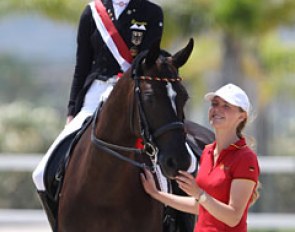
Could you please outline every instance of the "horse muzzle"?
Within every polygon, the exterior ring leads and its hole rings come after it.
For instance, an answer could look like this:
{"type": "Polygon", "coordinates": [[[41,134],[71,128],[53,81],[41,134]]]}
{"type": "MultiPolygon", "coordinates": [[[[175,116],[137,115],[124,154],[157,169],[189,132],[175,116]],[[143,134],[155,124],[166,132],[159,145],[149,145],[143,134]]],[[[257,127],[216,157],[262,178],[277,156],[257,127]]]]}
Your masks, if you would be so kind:
{"type": "Polygon", "coordinates": [[[165,152],[160,150],[159,153],[159,158],[158,163],[164,176],[170,179],[174,179],[179,173],[179,170],[183,170],[185,171],[192,172],[191,173],[195,171],[197,166],[197,160],[194,154],[187,144],[185,144],[185,146],[182,152],[180,152],[178,148],[176,151],[167,151],[165,152]]]}

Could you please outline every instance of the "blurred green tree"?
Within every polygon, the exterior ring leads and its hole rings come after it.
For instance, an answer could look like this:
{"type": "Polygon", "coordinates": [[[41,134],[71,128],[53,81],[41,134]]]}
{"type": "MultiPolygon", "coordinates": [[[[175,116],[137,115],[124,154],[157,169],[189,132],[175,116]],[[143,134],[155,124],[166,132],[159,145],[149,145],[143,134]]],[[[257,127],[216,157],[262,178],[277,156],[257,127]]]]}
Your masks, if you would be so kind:
{"type": "Polygon", "coordinates": [[[13,12],[23,12],[28,13],[29,11],[36,12],[49,17],[56,20],[61,20],[71,22],[77,22],[82,9],[88,1],[84,0],[49,0],[51,1],[45,0],[27,0],[23,1],[15,0],[11,0],[7,1],[0,1],[0,16],[4,16],[13,12]]]}
{"type": "Polygon", "coordinates": [[[6,56],[2,55],[0,58],[0,68],[1,72],[0,81],[1,82],[0,89],[0,103],[12,102],[18,99],[27,98],[29,91],[32,86],[31,75],[29,67],[25,63],[10,56],[6,56]],[[13,89],[17,89],[17,91],[12,91],[13,89]]]}
{"type": "Polygon", "coordinates": [[[26,102],[18,102],[20,101],[9,104],[0,106],[0,145],[0,153],[6,152],[25,153],[45,152],[54,139],[56,137],[62,126],[60,122],[61,121],[58,113],[54,109],[46,107],[40,107],[34,108],[34,106],[26,102]]]}
{"type": "MultiPolygon", "coordinates": [[[[172,44],[189,36],[204,37],[220,44],[218,60],[211,58],[211,60],[219,63],[218,68],[221,67],[221,83],[228,82],[234,82],[242,84],[244,77],[256,77],[255,81],[262,81],[269,76],[269,72],[273,70],[271,65],[267,65],[268,59],[262,59],[266,57],[261,56],[261,48],[271,32],[277,31],[279,27],[286,26],[292,26],[295,21],[295,1],[291,0],[281,0],[283,1],[267,0],[256,1],[248,0],[238,0],[240,1],[224,0],[219,1],[211,0],[188,0],[183,4],[179,4],[179,1],[171,1],[165,5],[165,25],[164,44],[172,44]]],[[[212,68],[212,63],[207,62],[207,64],[202,62],[202,68],[200,71],[205,72],[212,68]]],[[[216,58],[216,52],[212,52],[213,48],[218,49],[214,45],[210,52],[216,58]]],[[[211,54],[202,54],[198,57],[203,56],[207,57],[211,54]]],[[[199,49],[196,53],[200,53],[199,49]]],[[[265,93],[269,92],[266,89],[265,93]]],[[[270,35],[275,36],[275,34],[270,35]]]]}
{"type": "MultiPolygon", "coordinates": [[[[294,65],[295,51],[291,51],[281,45],[272,43],[272,46],[266,43],[270,37],[276,37],[278,28],[284,26],[291,26],[295,21],[295,1],[291,0],[274,1],[270,0],[262,0],[258,1],[246,0],[241,0],[237,1],[227,0],[216,1],[212,0],[192,0],[184,4],[179,4],[179,1],[175,1],[171,4],[167,4],[166,17],[166,26],[168,21],[172,25],[169,34],[169,41],[178,40],[189,35],[201,34],[210,40],[215,36],[215,41],[220,42],[220,52],[210,50],[212,57],[205,53],[198,56],[199,58],[210,62],[202,63],[201,75],[216,67],[220,71],[220,75],[216,75],[216,82],[219,85],[230,82],[256,89],[253,94],[253,98],[259,109],[259,116],[255,122],[257,126],[256,137],[259,142],[257,149],[259,154],[269,155],[269,145],[271,133],[270,128],[268,105],[277,94],[280,93],[280,89],[286,90],[291,83],[282,81],[282,78],[295,71],[294,65]],[[288,70],[277,69],[278,65],[286,66],[287,63],[288,70]],[[275,46],[276,51],[269,53],[275,46]],[[293,59],[293,65],[288,65],[293,59]],[[167,11],[174,13],[167,14],[167,11]]],[[[270,211],[278,208],[278,204],[276,200],[278,197],[273,189],[277,189],[272,179],[266,177],[264,180],[264,191],[268,192],[268,197],[260,204],[264,211],[270,211]]]]}

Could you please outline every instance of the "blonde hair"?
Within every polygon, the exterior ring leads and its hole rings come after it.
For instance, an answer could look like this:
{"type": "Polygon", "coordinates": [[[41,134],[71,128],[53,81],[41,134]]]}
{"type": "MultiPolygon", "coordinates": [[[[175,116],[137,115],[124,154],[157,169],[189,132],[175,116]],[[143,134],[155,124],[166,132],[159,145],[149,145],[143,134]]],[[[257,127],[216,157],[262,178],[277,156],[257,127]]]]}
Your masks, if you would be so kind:
{"type": "Polygon", "coordinates": [[[247,122],[247,118],[241,122],[236,129],[236,135],[239,136],[237,137],[241,139],[243,136],[242,131],[245,127],[247,122]]]}
{"type": "MultiPolygon", "coordinates": [[[[250,202],[250,206],[254,205],[256,201],[257,201],[260,196],[261,183],[259,180],[256,185],[252,195],[251,198],[250,202]]],[[[236,134],[240,139],[244,137],[244,134],[243,136],[242,132],[246,125],[248,120],[248,115],[247,113],[247,117],[240,123],[236,129],[236,134]]],[[[240,107],[239,107],[241,112],[246,112],[240,107]]],[[[252,146],[254,143],[254,138],[252,138],[253,142],[252,146]]]]}
{"type": "Polygon", "coordinates": [[[247,117],[237,126],[236,131],[236,135],[239,136],[237,137],[241,139],[243,136],[242,132],[246,125],[248,120],[248,113],[240,107],[238,107],[241,113],[242,112],[243,112],[247,114],[247,117]]]}
{"type": "MultiPolygon", "coordinates": [[[[246,126],[246,124],[250,122],[250,123],[255,119],[252,116],[247,113],[247,116],[237,127],[236,130],[236,134],[239,139],[243,138],[244,136],[247,140],[247,144],[250,148],[254,149],[256,145],[256,141],[255,138],[250,135],[245,134],[243,131],[246,126]]],[[[241,107],[239,107],[240,111],[240,112],[244,112],[246,113],[241,107]]]]}
{"type": "Polygon", "coordinates": [[[260,196],[260,191],[262,187],[262,185],[260,181],[258,181],[253,192],[250,202],[250,206],[253,206],[259,198],[260,196]]]}

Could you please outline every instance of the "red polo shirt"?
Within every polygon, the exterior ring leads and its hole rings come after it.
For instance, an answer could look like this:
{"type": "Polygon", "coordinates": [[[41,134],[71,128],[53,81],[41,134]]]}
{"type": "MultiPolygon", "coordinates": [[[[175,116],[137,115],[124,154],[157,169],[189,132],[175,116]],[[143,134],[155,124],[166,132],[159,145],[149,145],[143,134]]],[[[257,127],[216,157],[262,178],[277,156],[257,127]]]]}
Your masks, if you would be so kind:
{"type": "MultiPolygon", "coordinates": [[[[201,161],[196,180],[198,185],[211,196],[216,199],[227,204],[228,205],[231,185],[233,179],[249,179],[258,182],[259,170],[258,162],[256,154],[247,146],[244,138],[231,145],[226,149],[222,150],[214,167],[213,162],[213,153],[216,143],[211,144],[206,146],[201,157],[201,161]]],[[[241,220],[239,224],[234,227],[230,227],[218,220],[208,212],[205,208],[200,205],[199,208],[199,214],[197,223],[194,231],[197,232],[247,232],[247,214],[250,201],[249,201],[241,220]]]]}

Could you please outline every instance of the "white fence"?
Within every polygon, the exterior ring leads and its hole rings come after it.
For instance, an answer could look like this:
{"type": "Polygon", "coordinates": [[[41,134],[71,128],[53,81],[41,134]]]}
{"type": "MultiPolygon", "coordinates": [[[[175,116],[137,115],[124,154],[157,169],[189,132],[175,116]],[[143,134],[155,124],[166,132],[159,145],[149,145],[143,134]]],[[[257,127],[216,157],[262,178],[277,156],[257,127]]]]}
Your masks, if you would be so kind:
{"type": "Polygon", "coordinates": [[[18,172],[25,171],[33,171],[33,170],[37,165],[40,160],[41,160],[42,156],[43,155],[37,154],[29,154],[31,155],[25,154],[0,154],[0,171],[20,171],[18,172]]]}
{"type": "MultiPolygon", "coordinates": [[[[250,213],[248,219],[249,229],[267,229],[271,230],[276,229],[291,229],[295,231],[295,214],[277,214],[255,213],[250,213]]],[[[29,155],[25,154],[0,154],[0,171],[4,171],[31,172],[38,163],[42,157],[40,154],[33,154],[29,155]]],[[[46,218],[42,210],[16,210],[0,209],[0,225],[11,224],[46,224],[46,218]]],[[[262,173],[287,173],[291,174],[295,173],[295,157],[270,157],[260,156],[259,161],[262,173]]]]}
{"type": "MultiPolygon", "coordinates": [[[[36,166],[42,157],[42,155],[38,154],[29,154],[31,155],[25,154],[0,154],[0,171],[32,171],[36,166]]],[[[259,161],[261,172],[266,173],[295,173],[295,157],[285,156],[280,157],[266,156],[259,156],[259,161]]]]}

